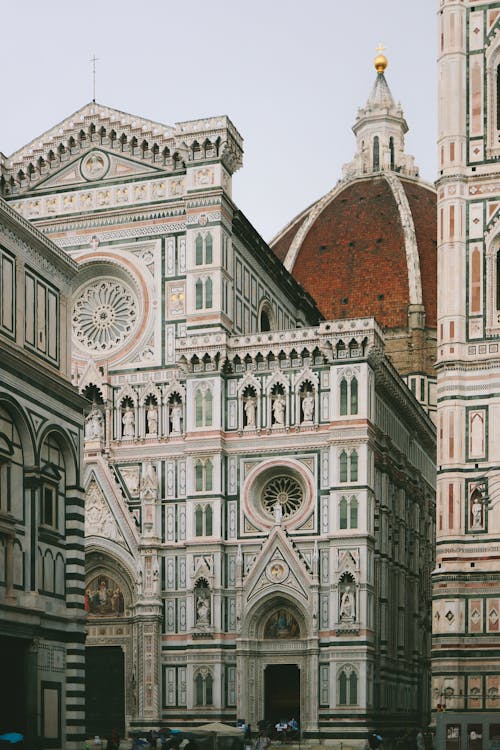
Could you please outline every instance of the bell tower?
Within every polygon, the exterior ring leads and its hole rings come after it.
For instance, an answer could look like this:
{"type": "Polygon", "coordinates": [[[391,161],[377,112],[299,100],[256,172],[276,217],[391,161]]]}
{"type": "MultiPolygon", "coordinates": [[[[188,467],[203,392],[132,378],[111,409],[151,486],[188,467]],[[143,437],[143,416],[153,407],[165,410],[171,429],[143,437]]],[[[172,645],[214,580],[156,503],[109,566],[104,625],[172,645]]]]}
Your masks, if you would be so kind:
{"type": "MultiPolygon", "coordinates": [[[[436,567],[433,573],[433,659],[432,704],[439,713],[438,726],[455,722],[457,736],[471,730],[468,721],[498,710],[500,695],[500,653],[498,641],[500,613],[500,595],[498,538],[500,531],[500,310],[499,278],[500,216],[500,126],[498,110],[500,47],[500,1],[476,3],[471,0],[438,0],[438,23],[439,131],[438,140],[438,314],[437,381],[438,421],[437,534],[436,567]]],[[[483,725],[483,737],[486,744],[489,729],[483,725]]]]}

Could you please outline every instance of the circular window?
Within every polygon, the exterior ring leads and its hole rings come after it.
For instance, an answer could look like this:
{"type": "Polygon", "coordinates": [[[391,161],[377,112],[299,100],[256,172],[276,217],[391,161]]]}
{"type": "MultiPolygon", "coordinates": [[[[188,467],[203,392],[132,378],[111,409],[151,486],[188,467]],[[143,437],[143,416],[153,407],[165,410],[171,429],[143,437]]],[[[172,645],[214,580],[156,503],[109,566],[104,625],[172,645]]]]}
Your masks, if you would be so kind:
{"type": "Polygon", "coordinates": [[[88,350],[95,352],[108,352],[117,348],[129,338],[137,322],[137,300],[130,287],[121,281],[109,279],[101,279],[88,284],[78,291],[74,305],[72,317],[73,325],[73,333],[77,343],[88,350]]]}
{"type": "Polygon", "coordinates": [[[275,476],[266,483],[262,491],[262,505],[267,514],[271,516],[275,514],[275,510],[277,506],[281,506],[281,514],[283,518],[289,518],[295,515],[301,509],[304,499],[304,493],[301,485],[293,476],[275,476]]]}

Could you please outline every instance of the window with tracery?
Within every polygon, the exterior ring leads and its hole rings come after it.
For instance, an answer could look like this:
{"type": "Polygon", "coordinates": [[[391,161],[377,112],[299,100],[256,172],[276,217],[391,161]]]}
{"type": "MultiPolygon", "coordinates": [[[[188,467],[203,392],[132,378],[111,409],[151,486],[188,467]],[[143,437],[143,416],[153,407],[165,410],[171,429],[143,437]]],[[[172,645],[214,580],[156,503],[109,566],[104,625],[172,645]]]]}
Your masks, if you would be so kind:
{"type": "Polygon", "coordinates": [[[206,491],[211,491],[213,487],[213,463],[211,459],[198,459],[195,463],[195,489],[197,492],[206,491]]]}
{"type": "Polygon", "coordinates": [[[213,703],[213,678],[211,674],[208,670],[200,670],[195,677],[195,706],[211,706],[213,703]]]}
{"type": "Polygon", "coordinates": [[[205,236],[198,234],[195,241],[195,263],[197,266],[202,265],[208,265],[213,263],[213,241],[211,233],[207,233],[205,236]]]}
{"type": "Polygon", "coordinates": [[[342,450],[339,456],[339,482],[354,482],[358,481],[358,455],[357,450],[353,449],[348,453],[346,450],[342,450]]]}
{"type": "Polygon", "coordinates": [[[355,670],[347,664],[340,672],[338,680],[338,705],[357,705],[358,701],[358,679],[355,670]]]}
{"type": "Polygon", "coordinates": [[[358,527],[358,501],[355,496],[347,497],[343,496],[340,501],[339,506],[339,529],[354,529],[358,527]]]}
{"type": "Polygon", "coordinates": [[[195,427],[203,427],[212,426],[213,410],[213,402],[212,391],[208,388],[204,390],[200,388],[196,391],[195,400],[195,427]]]}
{"type": "Polygon", "coordinates": [[[213,532],[213,513],[211,505],[197,505],[195,511],[195,532],[196,536],[212,536],[213,532]]]}
{"type": "Polygon", "coordinates": [[[358,383],[357,378],[354,376],[348,380],[347,378],[343,377],[340,382],[340,415],[342,416],[358,414],[358,383]]]}

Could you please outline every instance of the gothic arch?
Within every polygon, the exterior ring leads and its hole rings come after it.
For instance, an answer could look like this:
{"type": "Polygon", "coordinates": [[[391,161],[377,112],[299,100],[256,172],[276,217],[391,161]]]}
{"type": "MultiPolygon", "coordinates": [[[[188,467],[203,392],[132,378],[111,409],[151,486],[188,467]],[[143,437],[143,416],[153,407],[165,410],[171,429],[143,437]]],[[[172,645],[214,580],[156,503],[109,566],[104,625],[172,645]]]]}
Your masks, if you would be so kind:
{"type": "Polygon", "coordinates": [[[283,610],[289,613],[295,620],[299,628],[301,640],[307,638],[313,629],[313,619],[315,615],[311,612],[311,608],[307,607],[292,595],[287,592],[274,592],[266,594],[256,601],[243,618],[241,638],[255,639],[262,643],[265,639],[271,649],[270,638],[264,638],[265,628],[273,614],[283,610]]]}

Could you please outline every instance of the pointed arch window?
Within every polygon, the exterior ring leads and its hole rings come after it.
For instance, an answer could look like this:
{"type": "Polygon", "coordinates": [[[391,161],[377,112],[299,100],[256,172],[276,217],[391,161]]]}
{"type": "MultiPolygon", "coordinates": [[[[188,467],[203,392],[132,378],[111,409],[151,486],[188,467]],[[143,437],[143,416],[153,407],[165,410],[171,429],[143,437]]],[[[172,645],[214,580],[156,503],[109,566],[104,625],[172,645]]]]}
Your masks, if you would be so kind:
{"type": "Polygon", "coordinates": [[[377,172],[380,168],[380,150],[379,137],[375,135],[373,142],[373,170],[377,172]]]}
{"type": "Polygon", "coordinates": [[[342,496],[339,505],[339,527],[341,530],[358,528],[358,501],[356,497],[352,496],[349,498],[342,496]]]}
{"type": "Polygon", "coordinates": [[[395,153],[394,142],[394,138],[391,136],[389,140],[390,160],[390,166],[391,170],[395,170],[395,153]]]}
{"type": "Polygon", "coordinates": [[[195,306],[197,310],[202,309],[203,307],[203,282],[201,279],[197,279],[195,287],[195,306]]]}
{"type": "Polygon", "coordinates": [[[354,415],[358,414],[358,379],[354,376],[347,380],[344,376],[340,382],[340,416],[354,415]]]}
{"type": "Polygon", "coordinates": [[[210,232],[203,236],[200,232],[197,235],[195,241],[195,264],[198,266],[205,264],[212,264],[213,260],[213,239],[210,232]]]}
{"type": "Polygon", "coordinates": [[[195,682],[195,700],[196,706],[211,706],[213,703],[213,676],[208,671],[205,675],[200,672],[196,675],[195,682]]]}
{"type": "Polygon", "coordinates": [[[195,509],[195,534],[197,537],[208,536],[213,536],[213,511],[211,506],[207,504],[208,505],[197,505],[195,509]]]}
{"type": "Polygon", "coordinates": [[[339,455],[339,480],[341,483],[350,482],[358,482],[358,454],[355,448],[348,453],[346,450],[342,450],[339,455]]]}
{"type": "Polygon", "coordinates": [[[212,281],[209,277],[205,282],[205,308],[212,308],[213,304],[213,286],[212,281]]]}
{"type": "Polygon", "coordinates": [[[339,696],[338,705],[357,705],[358,700],[357,696],[358,690],[358,681],[356,672],[350,667],[344,667],[340,673],[338,683],[338,694],[339,696]]]}
{"type": "Polygon", "coordinates": [[[211,389],[209,387],[205,390],[198,388],[195,395],[195,427],[203,427],[212,426],[213,410],[213,398],[211,389]]]}
{"type": "Polygon", "coordinates": [[[198,459],[195,464],[195,488],[196,492],[209,491],[213,490],[213,464],[212,459],[206,458],[208,459],[198,459]]]}

